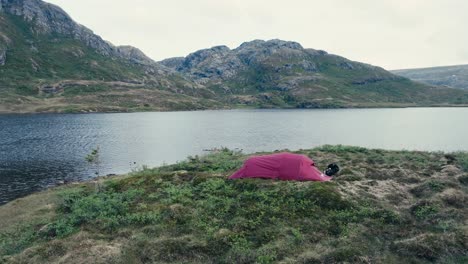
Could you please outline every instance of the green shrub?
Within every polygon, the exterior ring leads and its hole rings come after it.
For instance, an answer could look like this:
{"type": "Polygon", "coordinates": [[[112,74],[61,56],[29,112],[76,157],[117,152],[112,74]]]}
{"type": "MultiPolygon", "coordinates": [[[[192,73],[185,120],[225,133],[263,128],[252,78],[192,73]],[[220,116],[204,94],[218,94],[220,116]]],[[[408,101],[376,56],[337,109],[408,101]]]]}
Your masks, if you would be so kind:
{"type": "Polygon", "coordinates": [[[439,211],[439,206],[430,202],[426,201],[422,201],[412,207],[411,210],[412,214],[418,219],[422,219],[421,220],[433,218],[439,211]]]}
{"type": "Polygon", "coordinates": [[[136,215],[130,215],[130,206],[137,198],[144,193],[140,190],[132,190],[121,193],[107,192],[101,192],[88,195],[81,190],[72,190],[63,194],[62,203],[59,207],[64,214],[62,218],[60,218],[51,224],[48,228],[48,233],[52,236],[64,237],[76,231],[79,226],[87,224],[91,224],[95,228],[109,231],[113,230],[118,226],[129,222],[129,220],[134,219],[136,215]]]}
{"type": "Polygon", "coordinates": [[[189,157],[188,161],[179,162],[178,164],[166,167],[165,170],[185,170],[191,172],[223,172],[232,171],[241,167],[242,166],[241,153],[236,151],[232,151],[225,148],[223,148],[211,154],[206,155],[201,157],[199,156],[189,157]]]}
{"type": "Polygon", "coordinates": [[[432,195],[432,194],[441,192],[445,189],[447,188],[447,183],[435,180],[430,180],[418,186],[417,186],[410,190],[411,193],[417,197],[427,197],[432,195]]]}
{"type": "Polygon", "coordinates": [[[20,85],[15,88],[15,92],[20,95],[27,96],[33,96],[38,94],[38,89],[31,86],[20,85]]]}
{"type": "Polygon", "coordinates": [[[125,248],[123,253],[126,257],[126,263],[132,263],[136,262],[145,263],[149,263],[162,262],[166,263],[170,262],[185,263],[191,263],[191,260],[198,260],[197,263],[202,263],[207,261],[208,259],[206,252],[209,250],[205,241],[192,236],[182,236],[178,237],[161,237],[157,239],[153,239],[148,237],[140,237],[135,239],[125,248]]]}
{"type": "MultiPolygon", "coordinates": [[[[443,181],[434,177],[427,179],[416,173],[411,176],[423,183],[412,190],[415,196],[408,196],[406,190],[414,185],[404,181],[405,177],[394,177],[396,165],[401,166],[401,171],[407,170],[409,166],[424,166],[417,161],[410,163],[403,163],[408,156],[424,157],[429,160],[440,160],[442,154],[429,154],[367,150],[377,156],[381,155],[389,164],[378,164],[377,169],[382,169],[382,179],[358,183],[345,181],[327,182],[291,182],[256,179],[226,180],[227,175],[243,163],[245,156],[228,150],[221,150],[206,156],[193,158],[178,164],[152,169],[145,168],[134,172],[128,177],[120,177],[107,180],[98,189],[91,184],[61,190],[55,218],[50,224],[41,223],[0,234],[0,255],[17,253],[36,243],[44,245],[48,241],[68,241],[65,237],[79,230],[83,230],[104,240],[123,241],[122,263],[272,263],[281,261],[307,263],[372,262],[402,263],[458,259],[466,253],[465,240],[462,230],[464,211],[464,187],[456,181],[443,181]],[[386,187],[378,181],[388,178],[404,187],[379,199],[364,192],[370,188],[386,187]],[[435,197],[429,197],[448,188],[458,189],[435,197]],[[401,203],[410,201],[415,203],[409,210],[401,203]],[[343,196],[339,190],[348,187],[353,188],[343,196]],[[434,232],[433,236],[419,235],[434,232]],[[442,202],[450,206],[442,209],[442,202]],[[441,234],[441,243],[435,240],[441,234]],[[390,201],[392,195],[398,198],[390,201]]],[[[366,156],[360,148],[330,147],[333,151],[331,156],[346,160],[359,156],[353,167],[359,174],[367,169],[366,156]]],[[[41,247],[45,250],[44,261],[53,261],[46,257],[63,253],[63,248],[56,251],[41,247]]],[[[328,158],[327,153],[315,152],[320,159],[328,158]]],[[[462,184],[466,175],[458,178],[462,184]]],[[[353,177],[352,173],[341,178],[353,177]]]]}
{"type": "Polygon", "coordinates": [[[315,150],[324,152],[335,153],[368,153],[369,151],[369,149],[360,147],[353,146],[335,145],[323,145],[325,146],[318,147],[313,150],[315,150]]]}

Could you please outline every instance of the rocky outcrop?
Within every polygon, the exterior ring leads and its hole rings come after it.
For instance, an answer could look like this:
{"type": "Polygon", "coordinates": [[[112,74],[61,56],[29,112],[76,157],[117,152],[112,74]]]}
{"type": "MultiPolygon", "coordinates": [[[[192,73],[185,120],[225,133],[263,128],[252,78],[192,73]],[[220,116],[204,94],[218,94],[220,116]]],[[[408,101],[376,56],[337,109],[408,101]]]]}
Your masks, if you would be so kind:
{"type": "Polygon", "coordinates": [[[175,70],[190,76],[200,83],[212,82],[217,83],[234,78],[240,73],[254,70],[255,71],[265,68],[270,68],[276,73],[290,73],[299,69],[302,71],[311,73],[319,71],[317,64],[313,58],[320,56],[327,56],[327,52],[310,49],[304,49],[300,43],[275,39],[267,41],[261,40],[256,40],[244,43],[237,48],[232,50],[225,46],[218,46],[198,51],[190,54],[184,58],[173,58],[162,61],[160,63],[175,70]]]}
{"type": "Polygon", "coordinates": [[[135,63],[150,64],[155,62],[149,58],[137,49],[129,46],[117,47],[104,40],[99,36],[93,33],[93,31],[77,23],[64,11],[58,6],[44,2],[40,0],[0,0],[0,10],[7,13],[21,17],[32,25],[32,31],[38,34],[45,34],[56,33],[65,36],[71,37],[84,43],[89,47],[93,48],[99,53],[103,55],[123,58],[135,63]]]}
{"type": "Polygon", "coordinates": [[[173,58],[169,58],[159,62],[161,64],[169,68],[177,69],[178,68],[182,65],[185,60],[185,58],[183,57],[175,57],[173,58]]]}
{"type": "Polygon", "coordinates": [[[115,47],[105,41],[100,37],[96,35],[89,29],[74,22],[70,16],[59,7],[39,0],[0,0],[4,12],[14,15],[23,17],[24,20],[31,23],[33,31],[39,34],[56,33],[72,37],[83,42],[88,46],[94,49],[100,53],[107,56],[116,55],[117,51],[115,47]]]}
{"type": "Polygon", "coordinates": [[[4,48],[0,46],[0,66],[4,66],[6,62],[6,48],[4,48]]]}
{"type": "Polygon", "coordinates": [[[118,51],[120,56],[137,64],[146,65],[151,65],[155,64],[155,61],[154,61],[145,55],[142,51],[137,48],[130,46],[119,46],[118,45],[117,50],[118,51]]]}
{"type": "Polygon", "coordinates": [[[215,64],[229,54],[230,50],[227,46],[216,46],[209,49],[205,49],[197,51],[188,55],[182,64],[177,70],[184,71],[198,66],[204,62],[208,60],[215,64]]]}
{"type": "MultiPolygon", "coordinates": [[[[0,90],[11,89],[3,84],[15,82],[19,79],[29,85],[37,85],[37,79],[41,79],[41,87],[38,87],[40,94],[55,94],[63,91],[49,83],[59,80],[73,80],[77,79],[81,81],[98,80],[108,85],[110,81],[117,81],[131,84],[135,83],[144,84],[146,88],[163,89],[191,95],[199,95],[201,87],[185,76],[154,61],[138,49],[130,46],[115,46],[111,43],[104,40],[87,28],[77,23],[59,7],[39,0],[0,0],[0,66],[6,63],[5,68],[9,65],[17,65],[20,70],[13,75],[11,70],[0,78],[0,90]],[[45,72],[51,73],[51,80],[43,76],[45,72]],[[96,57],[96,53],[102,55],[96,57]],[[14,49],[14,53],[9,51],[14,49]]],[[[208,91],[202,91],[204,95],[211,93],[208,91]]]]}
{"type": "Polygon", "coordinates": [[[256,40],[244,43],[232,50],[225,46],[218,46],[197,51],[183,58],[174,58],[165,60],[159,63],[179,72],[198,83],[214,91],[221,97],[232,96],[234,102],[239,98],[258,98],[253,103],[277,104],[313,107],[322,106],[333,107],[354,100],[355,96],[360,100],[372,102],[377,101],[402,101],[411,99],[399,98],[397,93],[386,92],[393,89],[399,91],[403,94],[408,85],[413,85],[409,80],[396,76],[381,68],[351,60],[319,50],[305,48],[297,42],[274,39],[266,41],[262,40],[256,40]]]}

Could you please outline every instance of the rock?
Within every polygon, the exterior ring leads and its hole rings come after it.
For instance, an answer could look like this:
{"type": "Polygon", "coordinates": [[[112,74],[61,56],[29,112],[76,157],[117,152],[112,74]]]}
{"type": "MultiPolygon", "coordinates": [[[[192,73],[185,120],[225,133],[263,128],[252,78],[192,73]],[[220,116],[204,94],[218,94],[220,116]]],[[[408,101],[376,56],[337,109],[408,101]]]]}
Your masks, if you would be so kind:
{"type": "Polygon", "coordinates": [[[1,48],[0,46],[0,66],[2,66],[6,64],[6,58],[7,54],[6,52],[6,48],[1,48]]]}
{"type": "Polygon", "coordinates": [[[121,57],[125,58],[137,64],[147,65],[151,65],[155,63],[154,61],[145,55],[142,51],[137,48],[130,46],[118,46],[117,49],[121,57]]]}
{"type": "Polygon", "coordinates": [[[43,226],[38,230],[38,234],[43,237],[50,237],[48,238],[55,237],[57,235],[56,230],[57,229],[53,228],[52,223],[51,225],[50,223],[43,226]]]}
{"type": "Polygon", "coordinates": [[[340,68],[348,70],[353,70],[354,68],[354,66],[349,62],[345,62],[347,61],[340,63],[339,66],[340,68]]]}
{"type": "Polygon", "coordinates": [[[39,90],[40,94],[56,94],[63,91],[63,87],[60,85],[45,85],[41,87],[39,87],[39,90]]]}
{"type": "Polygon", "coordinates": [[[185,60],[185,58],[183,57],[175,57],[173,58],[169,58],[159,62],[161,64],[167,67],[175,69],[179,68],[183,63],[185,60]]]}
{"type": "Polygon", "coordinates": [[[355,85],[365,85],[367,84],[380,82],[386,80],[383,78],[379,78],[375,77],[377,78],[370,78],[362,80],[357,81],[353,81],[352,84],[355,85]]]}
{"type": "Polygon", "coordinates": [[[182,70],[191,68],[200,64],[208,59],[213,60],[214,60],[215,63],[217,59],[220,59],[224,57],[228,54],[230,50],[228,47],[224,46],[217,46],[207,49],[200,50],[190,54],[186,57],[183,63],[178,70],[182,70]]]}
{"type": "Polygon", "coordinates": [[[47,34],[54,33],[69,36],[77,40],[81,41],[101,54],[107,56],[119,57],[135,63],[147,65],[156,63],[145,55],[139,50],[130,46],[117,47],[106,41],[89,29],[77,23],[64,11],[58,6],[38,0],[0,0],[0,9],[4,12],[23,17],[26,21],[31,23],[34,31],[41,34],[47,34]]]}
{"type": "Polygon", "coordinates": [[[285,48],[290,49],[303,50],[303,47],[299,43],[290,41],[285,41],[277,39],[272,39],[274,40],[263,41],[265,40],[256,40],[248,42],[243,42],[237,50],[256,49],[278,49],[285,48]]]}
{"type": "Polygon", "coordinates": [[[299,43],[275,39],[270,41],[256,40],[243,43],[237,48],[232,50],[225,46],[217,46],[207,49],[200,50],[190,54],[184,58],[173,58],[162,61],[160,63],[181,73],[187,74],[198,82],[204,84],[208,82],[214,82],[219,84],[223,81],[234,77],[240,72],[249,70],[249,67],[254,67],[271,58],[272,54],[279,57],[286,62],[275,67],[277,72],[288,72],[295,68],[302,68],[306,71],[313,72],[317,70],[316,63],[306,60],[312,50],[305,51],[299,43]],[[289,63],[291,58],[301,58],[300,63],[289,63]]]}
{"type": "Polygon", "coordinates": [[[313,61],[307,60],[303,60],[300,65],[305,71],[314,72],[318,71],[318,69],[316,65],[313,61]]]}

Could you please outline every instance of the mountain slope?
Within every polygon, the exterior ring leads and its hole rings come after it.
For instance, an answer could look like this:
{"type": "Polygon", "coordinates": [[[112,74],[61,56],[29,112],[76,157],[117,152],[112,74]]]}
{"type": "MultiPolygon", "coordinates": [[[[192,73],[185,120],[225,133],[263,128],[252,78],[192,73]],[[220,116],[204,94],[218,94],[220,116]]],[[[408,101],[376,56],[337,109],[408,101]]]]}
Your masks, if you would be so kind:
{"type": "Polygon", "coordinates": [[[299,43],[279,40],[272,40],[266,41],[256,40],[242,44],[240,47],[232,50],[225,46],[219,46],[195,52],[184,58],[174,58],[162,61],[160,63],[181,73],[186,75],[216,92],[221,99],[231,104],[252,104],[295,107],[330,107],[404,105],[421,105],[446,103],[467,102],[468,98],[464,93],[450,89],[437,88],[414,82],[374,66],[352,61],[323,51],[303,48],[299,43]]]}
{"type": "MultiPolygon", "coordinates": [[[[117,47],[97,36],[90,30],[76,23],[59,7],[37,0],[0,0],[0,73],[2,77],[0,81],[0,112],[5,111],[25,112],[34,111],[73,111],[77,110],[102,111],[125,111],[129,109],[144,110],[165,110],[177,108],[197,109],[208,107],[201,105],[207,100],[189,96],[196,95],[201,87],[179,74],[153,61],[136,48],[128,46],[117,47]]],[[[210,101],[209,106],[218,104],[210,101]]]]}
{"type": "Polygon", "coordinates": [[[432,85],[443,86],[461,89],[468,90],[468,65],[458,65],[454,66],[450,66],[438,67],[427,68],[411,69],[397,70],[391,71],[394,73],[411,79],[419,82],[426,83],[432,85]]]}
{"type": "Polygon", "coordinates": [[[392,74],[380,68],[350,60],[318,50],[304,49],[299,43],[277,40],[247,42],[232,50],[225,46],[219,46],[195,52],[184,58],[173,58],[156,63],[136,48],[128,46],[115,46],[101,38],[85,27],[76,23],[59,7],[37,0],[0,0],[0,112],[66,112],[184,110],[243,107],[285,108],[364,107],[451,105],[468,104],[467,93],[452,89],[430,87],[392,74]]]}

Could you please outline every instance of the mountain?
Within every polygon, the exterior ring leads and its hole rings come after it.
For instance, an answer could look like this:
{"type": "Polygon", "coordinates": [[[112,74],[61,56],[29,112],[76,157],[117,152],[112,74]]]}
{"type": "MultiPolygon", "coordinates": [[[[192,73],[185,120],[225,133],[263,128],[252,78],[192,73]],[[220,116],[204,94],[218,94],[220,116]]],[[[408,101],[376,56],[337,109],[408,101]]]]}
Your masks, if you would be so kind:
{"type": "Polygon", "coordinates": [[[0,112],[89,111],[119,111],[136,110],[203,109],[206,101],[210,108],[218,103],[204,99],[196,93],[204,88],[197,85],[183,76],[153,61],[138,49],[130,46],[116,46],[104,40],[89,29],[75,22],[60,7],[38,0],[0,0],[0,75],[0,112]],[[197,95],[197,99],[189,95],[197,95]]]}
{"type": "Polygon", "coordinates": [[[310,108],[317,107],[389,106],[456,103],[456,98],[462,98],[460,102],[467,102],[468,97],[464,93],[450,89],[437,88],[414,82],[406,78],[395,75],[379,67],[357,62],[319,50],[303,48],[299,43],[279,40],[256,40],[244,43],[237,48],[232,50],[225,46],[218,46],[197,51],[184,58],[173,58],[161,61],[160,63],[187,76],[196,82],[215,92],[220,100],[230,105],[243,104],[258,106],[302,107],[310,108]]]}
{"type": "Polygon", "coordinates": [[[412,69],[396,70],[391,72],[411,79],[419,82],[426,83],[432,85],[443,86],[461,89],[468,90],[468,65],[458,65],[454,66],[449,66],[426,68],[412,69]]]}
{"type": "Polygon", "coordinates": [[[172,58],[159,62],[154,61],[137,48],[129,46],[116,46],[104,40],[89,29],[77,23],[59,7],[39,0],[0,0],[0,113],[55,112],[85,112],[187,110],[243,107],[258,108],[296,108],[416,106],[468,104],[467,93],[453,89],[431,87],[393,74],[381,68],[349,60],[320,50],[306,49],[296,42],[277,40],[258,40],[247,42],[235,49],[219,46],[194,52],[185,57],[172,58]]]}

